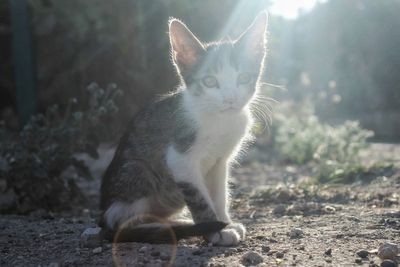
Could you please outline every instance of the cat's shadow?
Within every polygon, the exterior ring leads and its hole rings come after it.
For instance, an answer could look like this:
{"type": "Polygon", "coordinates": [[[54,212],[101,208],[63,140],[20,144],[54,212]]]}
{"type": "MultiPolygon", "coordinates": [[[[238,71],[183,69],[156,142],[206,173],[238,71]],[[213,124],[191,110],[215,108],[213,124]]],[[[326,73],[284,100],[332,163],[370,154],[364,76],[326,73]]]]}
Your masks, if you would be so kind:
{"type": "Polygon", "coordinates": [[[172,245],[160,244],[160,245],[140,243],[127,243],[113,244],[112,249],[112,255],[115,266],[181,266],[179,267],[188,266],[194,267],[197,266],[207,266],[213,259],[223,255],[224,258],[237,253],[237,247],[223,247],[209,246],[205,243],[198,245],[198,242],[194,243],[188,243],[180,241],[177,245],[172,245]]]}

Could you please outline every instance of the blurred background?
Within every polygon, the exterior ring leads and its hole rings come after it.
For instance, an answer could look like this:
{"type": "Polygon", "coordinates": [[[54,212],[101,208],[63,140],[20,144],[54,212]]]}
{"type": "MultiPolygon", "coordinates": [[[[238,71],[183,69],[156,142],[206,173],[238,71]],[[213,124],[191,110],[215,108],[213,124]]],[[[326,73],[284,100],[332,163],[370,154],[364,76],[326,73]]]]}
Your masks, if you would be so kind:
{"type": "MultiPolygon", "coordinates": [[[[227,37],[234,39],[248,26],[260,11],[269,10],[268,57],[262,93],[280,102],[267,104],[276,111],[268,128],[262,122],[256,131],[260,136],[257,146],[260,150],[249,155],[267,160],[277,156],[285,162],[303,164],[311,161],[320,162],[324,158],[324,167],[338,168],[333,162],[340,163],[343,171],[355,171],[342,166],[358,159],[358,153],[367,141],[396,142],[400,141],[400,0],[394,0],[204,0],[200,1],[174,0],[147,1],[143,0],[13,0],[0,2],[0,112],[2,144],[2,155],[3,191],[13,188],[13,192],[29,199],[36,199],[42,206],[67,187],[75,195],[73,180],[69,179],[51,185],[54,196],[48,196],[39,185],[36,193],[32,186],[32,177],[39,177],[37,181],[55,181],[69,165],[73,165],[82,176],[91,176],[89,167],[75,157],[76,153],[85,152],[95,158],[99,156],[97,149],[101,143],[115,143],[128,120],[157,94],[165,93],[176,87],[178,80],[170,60],[167,30],[169,17],[181,18],[201,40],[207,42],[227,37]],[[268,149],[277,152],[272,156],[266,153],[268,149]]],[[[20,211],[32,209],[22,205],[23,201],[18,197],[20,211]]]]}
{"type": "MultiPolygon", "coordinates": [[[[118,118],[124,122],[156,94],[166,92],[177,86],[177,79],[169,57],[169,44],[167,36],[167,20],[172,16],[182,19],[202,41],[217,40],[226,36],[236,38],[262,9],[269,10],[269,54],[265,82],[286,87],[285,91],[276,90],[273,97],[297,102],[307,100],[314,106],[316,114],[324,121],[335,123],[349,119],[359,119],[362,126],[375,131],[375,138],[384,141],[400,139],[400,30],[400,20],[398,16],[400,9],[400,0],[377,1],[373,0],[332,0],[328,1],[306,0],[259,0],[235,1],[231,0],[207,1],[164,0],[160,1],[128,0],[111,1],[107,0],[65,1],[27,0],[32,53],[34,64],[37,111],[42,112],[48,107],[56,103],[64,107],[70,98],[74,97],[84,104],[88,94],[85,89],[92,81],[102,85],[116,83],[124,92],[124,97],[118,103],[120,110],[118,118]]],[[[0,1],[0,93],[1,118],[6,121],[9,127],[17,127],[16,79],[12,49],[13,32],[10,1],[0,1]]]]}

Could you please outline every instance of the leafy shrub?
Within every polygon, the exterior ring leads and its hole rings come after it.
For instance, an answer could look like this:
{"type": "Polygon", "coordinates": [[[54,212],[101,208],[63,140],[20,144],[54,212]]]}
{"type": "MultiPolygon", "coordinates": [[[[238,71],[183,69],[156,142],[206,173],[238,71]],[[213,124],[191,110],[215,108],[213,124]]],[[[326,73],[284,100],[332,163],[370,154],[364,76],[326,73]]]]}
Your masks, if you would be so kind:
{"type": "Polygon", "coordinates": [[[282,106],[282,111],[275,114],[271,132],[272,134],[270,142],[274,150],[282,160],[297,164],[310,164],[313,168],[314,177],[320,182],[353,182],[361,172],[367,172],[370,170],[361,163],[360,152],[364,149],[368,147],[367,139],[373,136],[373,132],[368,130],[362,129],[357,121],[347,121],[340,125],[333,126],[320,122],[313,112],[312,106],[308,104],[302,106],[286,104],[282,106]]]}
{"type": "Polygon", "coordinates": [[[0,169],[0,180],[6,181],[4,191],[15,195],[15,202],[8,207],[8,211],[15,211],[23,213],[40,208],[52,210],[72,207],[77,201],[81,201],[83,196],[78,187],[74,178],[70,177],[65,180],[61,176],[62,172],[70,166],[74,167],[80,177],[91,179],[90,171],[83,161],[77,160],[74,156],[77,152],[89,154],[93,158],[98,158],[97,149],[99,142],[113,138],[113,127],[108,122],[117,113],[118,109],[113,102],[122,92],[114,85],[109,85],[105,91],[94,83],[88,87],[90,98],[89,108],[85,111],[74,110],[78,100],[71,99],[63,115],[57,106],[49,107],[45,114],[35,115],[19,133],[13,133],[1,126],[0,131],[0,159],[3,163],[0,169]]]}

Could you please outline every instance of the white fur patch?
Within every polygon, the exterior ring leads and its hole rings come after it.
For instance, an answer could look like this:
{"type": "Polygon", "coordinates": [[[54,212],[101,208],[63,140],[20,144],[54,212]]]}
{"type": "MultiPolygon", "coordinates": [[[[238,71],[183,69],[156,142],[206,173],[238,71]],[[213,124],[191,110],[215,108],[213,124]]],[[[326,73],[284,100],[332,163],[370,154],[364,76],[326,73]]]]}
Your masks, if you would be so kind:
{"type": "Polygon", "coordinates": [[[221,246],[237,246],[241,240],[240,235],[235,229],[224,229],[219,232],[209,235],[206,239],[214,245],[221,246]]]}
{"type": "Polygon", "coordinates": [[[114,229],[114,227],[118,227],[119,224],[123,223],[132,217],[147,213],[149,209],[149,203],[146,198],[142,198],[130,204],[121,202],[114,202],[106,211],[104,215],[107,225],[110,229],[114,229]]]}

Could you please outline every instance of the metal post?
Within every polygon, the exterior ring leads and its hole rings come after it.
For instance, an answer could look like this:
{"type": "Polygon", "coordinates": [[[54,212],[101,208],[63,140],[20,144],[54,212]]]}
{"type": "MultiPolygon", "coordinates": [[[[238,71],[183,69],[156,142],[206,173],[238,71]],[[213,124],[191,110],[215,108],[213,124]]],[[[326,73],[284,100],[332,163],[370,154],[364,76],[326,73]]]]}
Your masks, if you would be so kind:
{"type": "Polygon", "coordinates": [[[20,127],[23,127],[37,110],[36,76],[32,45],[32,38],[30,26],[30,22],[28,8],[26,0],[9,0],[10,2],[12,30],[12,47],[13,55],[14,73],[16,88],[16,100],[20,127]]]}

